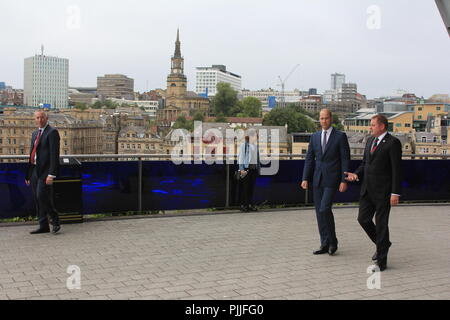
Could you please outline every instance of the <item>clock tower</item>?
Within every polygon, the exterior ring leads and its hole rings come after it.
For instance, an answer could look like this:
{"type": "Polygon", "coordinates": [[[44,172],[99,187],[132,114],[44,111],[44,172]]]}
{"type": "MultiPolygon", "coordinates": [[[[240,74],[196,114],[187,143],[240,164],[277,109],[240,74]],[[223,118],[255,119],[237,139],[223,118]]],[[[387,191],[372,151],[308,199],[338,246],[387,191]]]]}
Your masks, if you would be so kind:
{"type": "Polygon", "coordinates": [[[184,73],[184,59],[181,55],[181,47],[179,37],[179,30],[177,30],[177,38],[175,44],[175,50],[174,54],[171,59],[171,72],[167,78],[167,92],[166,94],[167,98],[172,97],[181,97],[186,95],[187,87],[187,79],[184,73]]]}

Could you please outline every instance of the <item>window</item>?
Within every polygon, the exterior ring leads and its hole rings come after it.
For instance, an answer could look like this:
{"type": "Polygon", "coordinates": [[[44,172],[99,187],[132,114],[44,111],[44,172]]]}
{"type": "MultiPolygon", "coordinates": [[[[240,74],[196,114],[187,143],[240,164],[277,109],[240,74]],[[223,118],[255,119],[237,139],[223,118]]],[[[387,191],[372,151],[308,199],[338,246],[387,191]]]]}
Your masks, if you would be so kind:
{"type": "Polygon", "coordinates": [[[437,141],[437,137],[433,137],[433,142],[436,143],[437,141]]]}
{"type": "Polygon", "coordinates": [[[405,127],[409,127],[407,128],[411,127],[411,124],[410,123],[405,123],[405,127]]]}
{"type": "Polygon", "coordinates": [[[421,141],[424,143],[428,142],[427,141],[426,137],[421,137],[421,141]]]}
{"type": "Polygon", "coordinates": [[[401,127],[401,123],[396,123],[396,127],[401,127]]]}
{"type": "Polygon", "coordinates": [[[418,119],[422,119],[422,116],[420,115],[419,114],[418,119]]]}

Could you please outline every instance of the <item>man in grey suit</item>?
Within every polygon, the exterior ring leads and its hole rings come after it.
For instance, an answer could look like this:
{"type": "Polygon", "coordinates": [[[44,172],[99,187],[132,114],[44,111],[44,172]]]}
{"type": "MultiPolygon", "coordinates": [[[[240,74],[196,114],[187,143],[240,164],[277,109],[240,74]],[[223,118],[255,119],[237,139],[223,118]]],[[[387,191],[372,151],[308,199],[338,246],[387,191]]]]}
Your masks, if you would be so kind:
{"type": "Polygon", "coordinates": [[[310,141],[304,167],[301,187],[306,190],[313,180],[313,193],[321,244],[320,248],[312,253],[315,254],[322,254],[327,253],[332,255],[337,251],[338,245],[338,241],[336,236],[334,219],[332,208],[333,199],[337,190],[344,193],[347,189],[347,185],[344,172],[348,171],[350,159],[350,150],[348,140],[346,134],[332,127],[332,113],[327,109],[322,109],[320,113],[320,124],[322,129],[312,135],[310,141]]]}

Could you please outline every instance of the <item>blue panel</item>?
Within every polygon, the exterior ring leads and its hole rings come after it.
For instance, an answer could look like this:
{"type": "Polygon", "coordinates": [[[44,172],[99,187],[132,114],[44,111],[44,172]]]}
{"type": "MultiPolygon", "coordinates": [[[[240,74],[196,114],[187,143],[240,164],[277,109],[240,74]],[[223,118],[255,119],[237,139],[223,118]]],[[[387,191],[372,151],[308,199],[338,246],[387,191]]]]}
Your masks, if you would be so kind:
{"type": "Polygon", "coordinates": [[[98,213],[136,211],[138,210],[138,161],[127,161],[125,162],[84,162],[82,166],[83,174],[82,178],[83,182],[83,214],[98,213]]]}
{"type": "Polygon", "coordinates": [[[450,200],[450,160],[404,160],[402,163],[403,172],[402,195],[401,200],[450,200]]]}
{"type": "Polygon", "coordinates": [[[148,161],[143,163],[143,210],[164,210],[187,209],[204,208],[221,207],[225,207],[226,187],[225,183],[226,175],[226,168],[224,164],[216,164],[212,165],[200,164],[184,164],[176,165],[170,161],[148,161]]]}
{"type": "MultiPolygon", "coordinates": [[[[279,163],[279,169],[276,175],[262,175],[257,177],[255,190],[254,192],[255,202],[257,205],[268,204],[278,205],[285,204],[305,204],[305,191],[300,188],[301,176],[303,169],[304,161],[298,160],[281,160],[279,163]]],[[[241,187],[240,183],[230,178],[231,183],[230,196],[230,205],[238,206],[239,200],[241,187]]],[[[231,174],[239,168],[236,164],[231,171],[231,174]]]]}
{"type": "Polygon", "coordinates": [[[26,186],[25,181],[25,173],[28,166],[26,163],[2,163],[0,166],[0,218],[5,219],[5,218],[22,217],[35,215],[34,208],[34,204],[32,200],[32,194],[31,187],[26,186]]]}
{"type": "MultiPolygon", "coordinates": [[[[226,199],[226,165],[176,165],[169,161],[143,161],[143,210],[164,210],[224,207],[226,199]]],[[[113,162],[84,162],[81,168],[82,174],[83,214],[97,213],[138,211],[138,161],[113,162]]],[[[403,160],[402,164],[403,172],[403,185],[402,200],[430,201],[437,200],[450,200],[450,168],[448,160],[403,160]]],[[[304,164],[304,160],[281,160],[277,174],[272,176],[259,176],[256,181],[255,198],[257,204],[298,204],[305,204],[305,193],[299,186],[304,164]]],[[[24,184],[26,163],[0,163],[0,218],[20,217],[34,215],[31,189],[24,184]]],[[[360,183],[350,183],[347,193],[336,193],[335,202],[359,202],[360,183]]],[[[230,205],[235,206],[239,204],[240,185],[232,178],[237,165],[230,165],[230,205]]],[[[78,176],[80,168],[62,167],[61,176],[78,176]]],[[[361,161],[353,160],[349,171],[354,171],[361,161]]],[[[312,203],[312,191],[307,202],[312,203]]]]}

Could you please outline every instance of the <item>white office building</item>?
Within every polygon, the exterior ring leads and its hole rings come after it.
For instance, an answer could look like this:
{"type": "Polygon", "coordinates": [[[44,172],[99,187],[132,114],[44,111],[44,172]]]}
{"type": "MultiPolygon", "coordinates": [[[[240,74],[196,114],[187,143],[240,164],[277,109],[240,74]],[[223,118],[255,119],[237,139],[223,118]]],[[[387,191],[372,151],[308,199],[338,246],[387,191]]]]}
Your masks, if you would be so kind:
{"type": "Polygon", "coordinates": [[[240,95],[242,88],[242,81],[241,76],[230,72],[226,70],[226,66],[222,65],[214,65],[211,67],[196,67],[196,94],[206,94],[208,91],[208,97],[215,96],[217,88],[217,84],[221,82],[229,83],[233,89],[237,91],[240,95]]]}
{"type": "Polygon", "coordinates": [[[331,74],[331,90],[336,90],[340,89],[345,82],[345,74],[333,73],[335,74],[331,74]]]}
{"type": "Polygon", "coordinates": [[[42,106],[52,108],[68,108],[68,83],[69,63],[69,59],[47,56],[42,53],[33,57],[26,58],[24,62],[24,105],[36,107],[42,106]]]}

